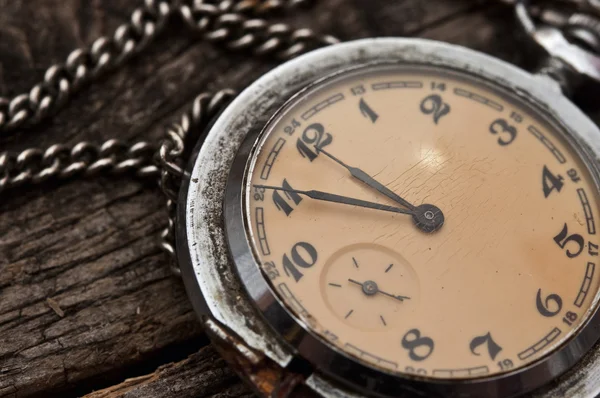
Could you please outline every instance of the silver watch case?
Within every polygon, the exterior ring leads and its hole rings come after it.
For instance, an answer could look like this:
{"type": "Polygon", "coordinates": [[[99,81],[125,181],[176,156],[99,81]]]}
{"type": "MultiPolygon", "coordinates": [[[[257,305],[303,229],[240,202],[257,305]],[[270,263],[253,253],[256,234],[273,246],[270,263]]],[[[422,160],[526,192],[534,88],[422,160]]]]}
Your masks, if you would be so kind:
{"type": "MultiPolygon", "coordinates": [[[[186,289],[196,311],[202,317],[210,317],[242,340],[250,349],[263,353],[284,369],[297,356],[311,363],[315,370],[306,380],[307,385],[321,395],[328,397],[363,396],[383,396],[506,397],[520,395],[538,388],[530,396],[590,398],[600,394],[600,347],[595,344],[600,334],[600,313],[596,312],[578,334],[558,350],[523,369],[510,373],[467,381],[422,379],[417,377],[399,377],[362,364],[312,334],[304,324],[293,316],[275,296],[258,266],[248,242],[243,218],[242,193],[247,162],[255,144],[268,121],[292,96],[319,79],[346,69],[374,63],[394,63],[439,66],[465,72],[498,85],[516,94],[560,124],[569,135],[569,139],[578,143],[598,184],[598,158],[600,154],[600,130],[589,118],[561,94],[558,84],[546,77],[532,75],[498,59],[461,47],[427,40],[403,38],[382,38],[353,41],[316,50],[279,66],[250,85],[228,106],[213,124],[203,144],[197,146],[182,188],[178,205],[177,252],[186,289]]],[[[594,297],[593,309],[597,309],[599,297],[594,297]]]]}

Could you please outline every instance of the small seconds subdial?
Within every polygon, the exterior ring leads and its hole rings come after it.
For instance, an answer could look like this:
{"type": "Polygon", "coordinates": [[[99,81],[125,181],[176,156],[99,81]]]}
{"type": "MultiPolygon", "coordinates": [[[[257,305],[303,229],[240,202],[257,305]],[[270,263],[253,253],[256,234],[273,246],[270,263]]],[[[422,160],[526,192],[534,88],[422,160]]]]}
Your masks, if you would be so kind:
{"type": "Polygon", "coordinates": [[[418,277],[408,262],[399,254],[387,248],[373,244],[358,244],[345,247],[333,254],[327,262],[321,280],[321,292],[328,307],[340,320],[351,327],[367,331],[385,331],[395,328],[409,312],[415,311],[418,306],[420,292],[418,277]]]}

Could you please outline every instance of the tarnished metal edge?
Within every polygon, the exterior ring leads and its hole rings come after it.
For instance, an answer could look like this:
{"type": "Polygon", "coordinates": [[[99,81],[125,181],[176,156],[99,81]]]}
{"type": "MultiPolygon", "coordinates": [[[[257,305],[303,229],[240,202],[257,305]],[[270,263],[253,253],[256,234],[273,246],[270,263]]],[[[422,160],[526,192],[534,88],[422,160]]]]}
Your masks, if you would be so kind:
{"type": "MultiPolygon", "coordinates": [[[[417,39],[365,39],[315,51],[283,65],[262,77],[242,93],[226,110],[213,127],[193,166],[189,191],[185,199],[185,230],[189,247],[189,272],[183,277],[196,279],[186,281],[186,285],[196,285],[206,301],[206,308],[216,320],[237,333],[251,348],[264,353],[283,367],[291,360],[292,351],[279,340],[257,314],[246,296],[233,269],[226,244],[222,207],[228,172],[254,116],[266,108],[269,103],[278,99],[273,93],[307,68],[330,69],[336,65],[349,65],[380,58],[450,65],[501,81],[504,85],[518,87],[525,98],[537,98],[536,102],[560,120],[568,121],[567,125],[596,156],[600,151],[600,142],[598,128],[578,109],[554,90],[532,78],[529,74],[499,60],[453,45],[417,39]],[[510,81],[501,73],[510,69],[510,81]]],[[[595,397],[600,381],[587,369],[600,370],[597,347],[584,368],[579,367],[561,378],[575,394],[571,397],[595,397]]]]}

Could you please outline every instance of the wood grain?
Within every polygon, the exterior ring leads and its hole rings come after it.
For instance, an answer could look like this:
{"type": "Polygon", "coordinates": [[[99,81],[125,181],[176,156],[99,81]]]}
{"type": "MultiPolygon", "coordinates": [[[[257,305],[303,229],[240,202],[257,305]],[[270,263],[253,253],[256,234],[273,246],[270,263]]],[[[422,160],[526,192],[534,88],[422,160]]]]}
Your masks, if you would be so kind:
{"type": "Polygon", "coordinates": [[[252,392],[238,380],[236,375],[231,371],[227,365],[209,345],[198,352],[191,355],[183,361],[162,366],[152,373],[134,378],[128,379],[117,385],[88,394],[85,398],[111,398],[176,397],[213,397],[217,398],[234,397],[244,398],[253,396],[252,392]]]}
{"type": "MultiPolygon", "coordinates": [[[[98,178],[93,180],[50,184],[11,192],[0,197],[0,396],[19,397],[29,396],[148,397],[246,397],[250,393],[208,346],[199,327],[180,280],[171,276],[165,259],[156,247],[157,234],[164,222],[164,201],[154,185],[127,179],[98,178]]],[[[198,92],[234,86],[238,90],[275,65],[274,61],[228,52],[189,36],[182,26],[171,26],[151,47],[127,65],[80,92],[59,114],[36,127],[0,138],[0,149],[20,150],[32,146],[45,147],[56,142],[98,141],[117,136],[124,140],[158,139],[165,125],[174,120],[198,92]]],[[[516,46],[509,10],[466,0],[408,0],[393,2],[385,0],[332,0],[320,2],[313,10],[294,14],[289,23],[333,34],[345,40],[359,37],[416,35],[465,45],[518,64],[525,63],[516,46]]],[[[91,43],[97,36],[111,34],[138,4],[138,0],[0,0],[0,94],[12,96],[24,92],[41,79],[46,67],[64,60],[73,48],[91,43]]]]}

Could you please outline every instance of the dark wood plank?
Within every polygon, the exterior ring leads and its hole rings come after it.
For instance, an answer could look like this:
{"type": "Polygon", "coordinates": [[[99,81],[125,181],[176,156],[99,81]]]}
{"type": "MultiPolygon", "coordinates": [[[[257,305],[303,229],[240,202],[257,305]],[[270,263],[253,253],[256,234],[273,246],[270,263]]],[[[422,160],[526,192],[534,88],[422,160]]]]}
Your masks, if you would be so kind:
{"type": "MultiPolygon", "coordinates": [[[[83,395],[106,386],[92,397],[141,396],[181,397],[186,396],[248,396],[248,392],[209,348],[194,354],[205,342],[180,280],[170,276],[165,259],[155,246],[157,234],[163,224],[163,199],[152,185],[126,179],[97,179],[18,190],[0,197],[0,396],[48,396],[62,390],[61,396],[83,395]],[[176,362],[154,371],[158,365],[172,361],[176,362]]],[[[18,150],[32,146],[44,147],[56,142],[98,141],[117,136],[125,140],[158,139],[163,130],[198,92],[231,86],[242,88],[274,65],[273,61],[252,59],[242,54],[232,54],[191,38],[182,27],[173,27],[138,58],[75,96],[69,106],[40,126],[0,139],[0,149],[18,150]]],[[[371,36],[413,34],[474,47],[518,64],[523,62],[514,44],[513,29],[506,22],[509,12],[498,6],[482,6],[467,0],[408,0],[397,2],[382,0],[333,0],[319,3],[313,11],[295,14],[291,21],[298,26],[308,26],[347,39],[371,36]]],[[[73,48],[90,43],[101,34],[111,34],[139,2],[135,0],[46,0],[42,2],[7,1],[0,15],[0,94],[13,95],[26,91],[42,77],[46,66],[63,61],[73,48]]]]}
{"type": "Polygon", "coordinates": [[[85,398],[135,398],[156,397],[201,398],[205,397],[220,398],[230,397],[249,398],[254,396],[249,388],[242,384],[234,373],[212,348],[208,346],[183,361],[162,366],[153,373],[125,380],[123,383],[85,395],[85,398]]]}

